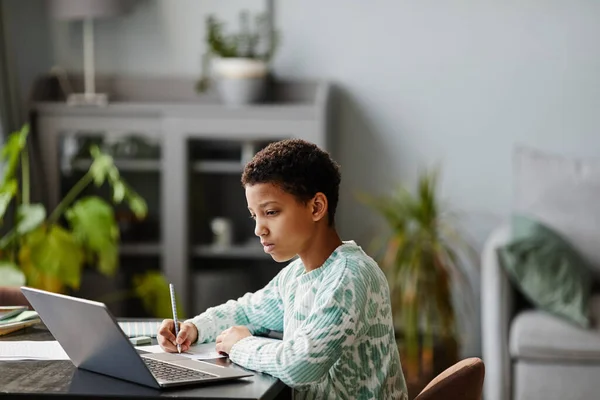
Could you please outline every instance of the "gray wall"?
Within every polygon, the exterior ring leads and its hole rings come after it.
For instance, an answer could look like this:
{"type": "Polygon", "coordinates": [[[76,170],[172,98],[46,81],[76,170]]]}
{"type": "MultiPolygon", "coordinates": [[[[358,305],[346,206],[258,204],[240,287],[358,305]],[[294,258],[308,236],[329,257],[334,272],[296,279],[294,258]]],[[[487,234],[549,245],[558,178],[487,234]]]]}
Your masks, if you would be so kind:
{"type": "MultiPolygon", "coordinates": [[[[568,155],[596,156],[600,147],[600,48],[596,42],[600,34],[600,3],[594,0],[468,1],[402,0],[344,1],[288,0],[277,2],[277,23],[282,32],[282,45],[274,63],[276,74],[288,77],[325,77],[341,87],[336,125],[337,144],[335,153],[343,168],[344,180],[339,222],[344,238],[353,238],[366,247],[373,233],[380,229],[382,222],[352,198],[355,190],[384,193],[399,181],[413,182],[418,170],[439,162],[443,168],[443,197],[463,215],[463,225],[478,248],[492,228],[509,214],[511,199],[511,149],[517,142],[568,155]]],[[[244,1],[171,0],[167,1],[140,1],[132,15],[98,24],[98,71],[132,74],[177,75],[198,76],[203,42],[203,13],[214,11],[231,16],[244,1]]],[[[54,25],[55,61],[72,68],[80,64],[80,33],[72,26],[54,25]]],[[[479,354],[478,330],[472,327],[465,354],[479,354]]],[[[259,1],[250,4],[255,10],[265,6],[259,1]]]]}
{"type": "MultiPolygon", "coordinates": [[[[265,9],[265,0],[230,0],[226,1],[212,0],[129,0],[132,4],[130,13],[114,18],[95,21],[96,43],[96,72],[101,73],[122,73],[136,75],[196,76],[200,74],[201,56],[204,50],[205,24],[205,16],[213,12],[235,28],[238,22],[238,13],[242,8],[256,13],[265,9]]],[[[53,21],[52,30],[55,63],[71,70],[83,69],[81,23],[76,22],[53,21]]]]}
{"type": "MultiPolygon", "coordinates": [[[[26,109],[30,89],[33,81],[39,74],[47,72],[51,68],[53,56],[51,44],[50,29],[50,23],[46,15],[45,0],[28,0],[26,5],[22,0],[1,0],[3,8],[9,45],[7,49],[9,56],[10,70],[18,84],[20,106],[22,111],[26,109]]],[[[23,122],[27,116],[23,115],[23,122]]]]}

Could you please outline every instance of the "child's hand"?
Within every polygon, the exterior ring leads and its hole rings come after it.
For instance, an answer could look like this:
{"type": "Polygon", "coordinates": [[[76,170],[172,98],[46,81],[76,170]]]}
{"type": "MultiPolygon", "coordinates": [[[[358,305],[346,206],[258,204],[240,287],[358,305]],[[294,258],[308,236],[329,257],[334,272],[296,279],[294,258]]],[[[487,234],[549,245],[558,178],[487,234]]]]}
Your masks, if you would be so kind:
{"type": "Polygon", "coordinates": [[[165,319],[160,326],[157,336],[157,340],[162,349],[168,352],[176,353],[178,352],[176,344],[180,343],[182,352],[188,351],[192,343],[196,342],[198,335],[198,331],[195,325],[191,323],[179,323],[179,333],[176,339],[174,332],[174,323],[172,319],[165,319]]]}
{"type": "Polygon", "coordinates": [[[247,327],[243,326],[234,326],[223,331],[216,339],[216,350],[221,353],[229,354],[233,345],[242,339],[246,337],[252,336],[250,332],[247,327]]]}

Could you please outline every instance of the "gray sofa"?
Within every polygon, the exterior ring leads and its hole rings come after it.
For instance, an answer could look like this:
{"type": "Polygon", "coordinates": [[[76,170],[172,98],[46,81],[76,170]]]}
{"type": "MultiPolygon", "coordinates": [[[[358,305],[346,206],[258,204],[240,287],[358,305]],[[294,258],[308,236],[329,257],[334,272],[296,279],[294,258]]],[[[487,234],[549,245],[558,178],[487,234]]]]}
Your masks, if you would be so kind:
{"type": "MultiPolygon", "coordinates": [[[[597,323],[600,319],[600,297],[592,295],[590,316],[593,324],[591,329],[579,328],[562,319],[533,308],[516,289],[498,261],[496,249],[510,240],[510,226],[506,224],[497,228],[487,240],[482,253],[481,275],[482,329],[483,359],[486,366],[486,376],[484,384],[484,400],[529,400],[600,399],[600,331],[597,323]]],[[[517,149],[514,160],[514,192],[513,211],[532,215],[564,235],[597,270],[595,276],[600,277],[600,161],[571,160],[524,149],[517,149]]]]}

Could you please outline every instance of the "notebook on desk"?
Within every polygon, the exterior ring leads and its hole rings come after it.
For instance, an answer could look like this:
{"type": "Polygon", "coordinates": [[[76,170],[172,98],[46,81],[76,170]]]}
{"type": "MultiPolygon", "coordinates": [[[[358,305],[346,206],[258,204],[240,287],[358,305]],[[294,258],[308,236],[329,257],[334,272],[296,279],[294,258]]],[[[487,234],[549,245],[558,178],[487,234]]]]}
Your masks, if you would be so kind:
{"type": "Polygon", "coordinates": [[[38,316],[37,312],[29,310],[27,306],[4,306],[0,308],[0,336],[8,334],[42,322],[38,316]]]}
{"type": "Polygon", "coordinates": [[[167,353],[139,354],[130,342],[124,332],[103,303],[53,293],[22,286],[21,290],[54,337],[60,344],[76,367],[159,389],[169,387],[230,380],[251,376],[253,374],[238,369],[221,367],[207,362],[192,360],[177,354],[167,353]]]}
{"type": "Polygon", "coordinates": [[[157,337],[158,330],[162,322],[150,321],[129,321],[123,322],[119,321],[118,324],[125,334],[126,336],[131,337],[145,336],[153,338],[157,337]]]}
{"type": "Polygon", "coordinates": [[[13,317],[23,312],[24,311],[28,310],[28,307],[23,305],[18,305],[14,306],[0,306],[0,323],[5,320],[13,317]]]}

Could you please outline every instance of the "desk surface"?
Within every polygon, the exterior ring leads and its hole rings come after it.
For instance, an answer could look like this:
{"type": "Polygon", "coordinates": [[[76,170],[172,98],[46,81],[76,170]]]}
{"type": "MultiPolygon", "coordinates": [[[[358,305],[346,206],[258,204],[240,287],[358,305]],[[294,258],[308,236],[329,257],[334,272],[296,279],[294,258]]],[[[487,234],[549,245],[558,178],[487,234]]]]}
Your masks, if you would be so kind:
{"type": "MultiPolygon", "coordinates": [[[[70,399],[87,399],[93,397],[107,398],[112,397],[134,397],[138,399],[149,399],[159,397],[176,397],[180,399],[245,399],[282,400],[291,398],[291,391],[279,380],[266,374],[254,373],[254,376],[225,383],[216,383],[186,388],[177,388],[165,390],[158,390],[76,368],[70,361],[31,361],[0,361],[0,397],[4,394],[13,394],[23,398],[37,398],[41,395],[66,396],[70,399]]],[[[0,341],[13,340],[54,340],[44,325],[40,324],[5,336],[0,336],[0,341]]],[[[242,368],[225,359],[210,360],[210,362],[232,368],[242,368]]]]}

